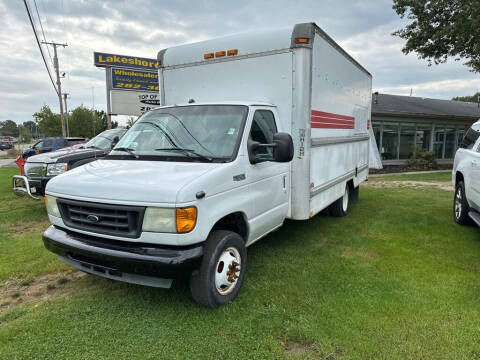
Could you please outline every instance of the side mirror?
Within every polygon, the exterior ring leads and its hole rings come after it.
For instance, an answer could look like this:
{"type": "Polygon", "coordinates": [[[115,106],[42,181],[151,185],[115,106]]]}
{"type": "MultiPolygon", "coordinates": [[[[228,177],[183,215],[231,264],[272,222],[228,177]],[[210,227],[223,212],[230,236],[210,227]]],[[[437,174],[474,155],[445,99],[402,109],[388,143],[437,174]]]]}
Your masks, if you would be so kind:
{"type": "Polygon", "coordinates": [[[115,136],[112,141],[111,145],[111,149],[113,149],[119,141],[119,137],[117,136],[115,136]]]}
{"type": "Polygon", "coordinates": [[[248,152],[249,158],[251,164],[256,164],[262,162],[268,161],[281,162],[290,162],[293,158],[294,152],[293,145],[293,141],[290,135],[286,133],[276,133],[273,137],[273,143],[269,144],[262,144],[256,141],[249,139],[247,145],[248,152]],[[273,148],[273,156],[268,153],[259,153],[259,149],[264,149],[267,148],[273,148]]]}
{"type": "Polygon", "coordinates": [[[277,133],[272,137],[275,145],[274,150],[274,161],[279,162],[289,162],[293,159],[294,153],[294,147],[292,138],[290,134],[284,133],[277,133]]]}

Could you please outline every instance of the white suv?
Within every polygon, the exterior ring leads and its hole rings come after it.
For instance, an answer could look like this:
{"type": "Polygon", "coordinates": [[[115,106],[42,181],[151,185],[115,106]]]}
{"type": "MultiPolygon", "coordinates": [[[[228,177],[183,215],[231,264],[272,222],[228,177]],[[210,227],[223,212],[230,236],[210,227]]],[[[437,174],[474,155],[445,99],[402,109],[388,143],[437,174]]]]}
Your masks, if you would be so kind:
{"type": "Polygon", "coordinates": [[[471,223],[471,219],[480,227],[480,121],[476,121],[468,130],[464,138],[460,149],[456,152],[452,174],[452,178],[455,188],[454,203],[453,207],[454,213],[454,221],[459,224],[464,224],[471,223]]]}

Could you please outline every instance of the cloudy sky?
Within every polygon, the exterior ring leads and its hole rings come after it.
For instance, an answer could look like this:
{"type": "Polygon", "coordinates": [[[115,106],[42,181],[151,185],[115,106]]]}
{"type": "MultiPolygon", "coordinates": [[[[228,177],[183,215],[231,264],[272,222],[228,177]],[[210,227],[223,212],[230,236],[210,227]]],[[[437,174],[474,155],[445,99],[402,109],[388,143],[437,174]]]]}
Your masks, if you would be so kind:
{"type": "MultiPolygon", "coordinates": [[[[388,93],[409,95],[411,88],[414,96],[448,99],[454,96],[471,95],[480,89],[480,76],[472,73],[460,62],[428,67],[425,61],[417,59],[414,54],[406,56],[401,52],[403,41],[390,35],[404,24],[392,9],[390,0],[319,0],[304,1],[270,0],[216,1],[172,0],[168,1],[128,0],[100,1],[96,0],[35,0],[47,41],[67,42],[69,47],[59,50],[61,69],[66,75],[62,82],[63,91],[70,94],[69,109],[82,105],[99,109],[106,109],[105,72],[93,66],[93,52],[96,51],[155,58],[158,50],[173,45],[198,41],[240,32],[279,27],[302,22],[315,22],[373,74],[373,90],[388,93]]],[[[32,119],[32,114],[46,104],[58,112],[58,101],[42,61],[22,0],[0,0],[0,96],[0,121],[11,119],[20,122],[32,119]]],[[[36,13],[34,0],[28,0],[41,37],[40,23],[36,13]]],[[[53,74],[53,67],[45,49],[53,74]]]]}

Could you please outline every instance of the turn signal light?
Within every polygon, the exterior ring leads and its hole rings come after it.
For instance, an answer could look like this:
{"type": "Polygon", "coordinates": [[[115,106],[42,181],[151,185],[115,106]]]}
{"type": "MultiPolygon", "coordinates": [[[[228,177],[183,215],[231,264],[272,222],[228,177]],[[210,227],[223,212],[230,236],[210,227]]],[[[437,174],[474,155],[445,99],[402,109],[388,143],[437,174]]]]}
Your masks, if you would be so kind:
{"type": "Polygon", "coordinates": [[[204,54],[204,59],[209,59],[214,58],[214,53],[212,52],[210,53],[208,53],[204,54]]]}
{"type": "Polygon", "coordinates": [[[238,49],[231,49],[227,51],[227,55],[230,56],[239,54],[238,53],[238,49]]]}
{"type": "Polygon", "coordinates": [[[176,208],[176,221],[177,233],[187,233],[191,231],[195,227],[197,216],[197,207],[189,207],[187,208],[176,208]]]}
{"type": "Polygon", "coordinates": [[[309,38],[296,38],[295,41],[296,44],[308,44],[309,42],[309,38]]]}
{"type": "Polygon", "coordinates": [[[215,57],[222,57],[226,55],[226,51],[219,51],[215,52],[215,57]]]}

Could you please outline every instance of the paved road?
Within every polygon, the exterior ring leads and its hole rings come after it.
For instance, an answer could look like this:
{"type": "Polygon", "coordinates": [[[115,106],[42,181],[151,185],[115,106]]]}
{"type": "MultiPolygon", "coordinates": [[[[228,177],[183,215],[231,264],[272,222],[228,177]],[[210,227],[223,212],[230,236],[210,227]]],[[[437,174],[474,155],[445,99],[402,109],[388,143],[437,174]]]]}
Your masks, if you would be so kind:
{"type": "Polygon", "coordinates": [[[16,167],[18,166],[14,163],[15,159],[0,159],[0,167],[16,167]]]}

